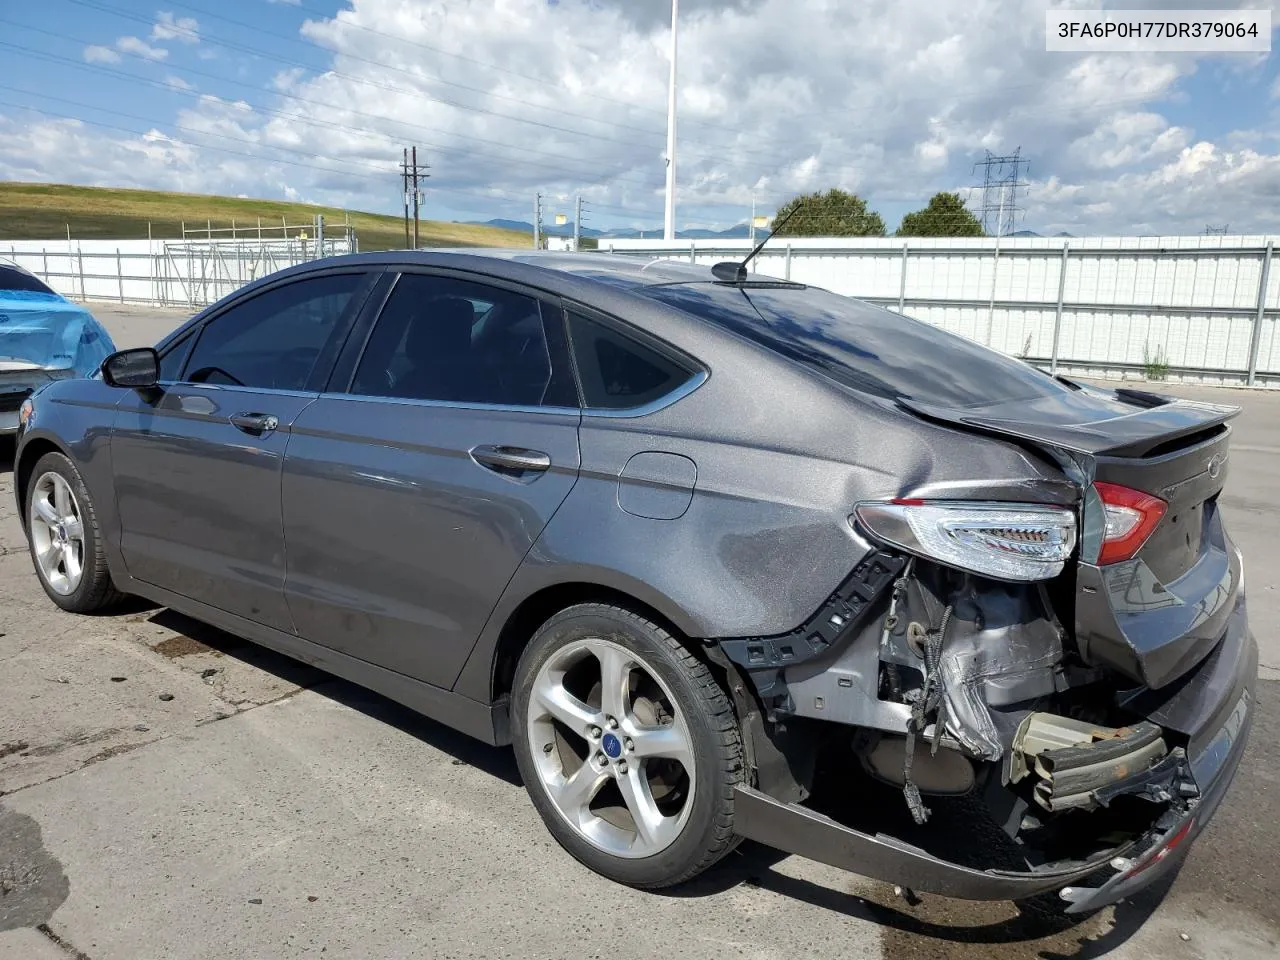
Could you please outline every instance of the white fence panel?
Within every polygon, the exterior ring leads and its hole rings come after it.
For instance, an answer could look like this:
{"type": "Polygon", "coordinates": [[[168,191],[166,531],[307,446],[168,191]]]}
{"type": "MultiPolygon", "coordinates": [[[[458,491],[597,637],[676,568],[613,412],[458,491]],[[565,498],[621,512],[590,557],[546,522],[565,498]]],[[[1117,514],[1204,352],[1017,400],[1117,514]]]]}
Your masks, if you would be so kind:
{"type": "MultiPolygon", "coordinates": [[[[1280,308],[1280,268],[1273,269],[1274,236],[1185,237],[1009,238],[778,238],[754,261],[754,272],[814,285],[874,302],[1062,372],[1093,373],[1115,376],[1161,373],[1178,380],[1280,386],[1280,338],[1275,328],[1280,308]]],[[[671,257],[703,265],[742,257],[750,246],[746,241],[681,241],[673,246],[662,241],[600,240],[601,250],[620,254],[671,257]]]]}

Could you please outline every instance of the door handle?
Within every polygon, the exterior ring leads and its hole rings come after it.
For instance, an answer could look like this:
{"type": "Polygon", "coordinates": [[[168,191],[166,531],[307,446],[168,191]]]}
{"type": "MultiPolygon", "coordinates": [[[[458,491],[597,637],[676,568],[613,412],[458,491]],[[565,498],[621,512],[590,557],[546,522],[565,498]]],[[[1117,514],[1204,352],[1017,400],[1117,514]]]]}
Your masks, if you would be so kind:
{"type": "Polygon", "coordinates": [[[256,436],[261,436],[277,429],[279,425],[278,417],[272,415],[257,413],[237,413],[229,418],[231,424],[243,432],[256,436]]]}
{"type": "Polygon", "coordinates": [[[494,445],[481,445],[471,449],[470,454],[473,460],[480,465],[497,472],[543,472],[550,468],[551,460],[548,455],[540,451],[508,446],[494,445]]]}

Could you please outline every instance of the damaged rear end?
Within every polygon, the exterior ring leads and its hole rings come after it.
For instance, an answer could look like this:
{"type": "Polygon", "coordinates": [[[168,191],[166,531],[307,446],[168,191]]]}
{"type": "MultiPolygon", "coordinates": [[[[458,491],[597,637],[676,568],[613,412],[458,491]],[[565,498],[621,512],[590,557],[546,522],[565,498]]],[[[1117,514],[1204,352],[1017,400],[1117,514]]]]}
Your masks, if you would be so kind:
{"type": "Polygon", "coordinates": [[[741,788],[737,804],[738,832],[778,847],[922,891],[979,899],[1018,899],[1056,891],[1075,913],[1119,900],[1164,874],[1212,815],[1235,773],[1250,724],[1258,653],[1247,628],[1242,560],[1225,532],[1217,502],[1228,472],[1231,408],[1170,399],[1133,391],[1100,391],[1068,384],[1063,392],[1034,400],[980,408],[948,408],[898,400],[912,415],[948,428],[1017,444],[1055,467],[1065,480],[1020,488],[917,484],[894,499],[857,503],[850,519],[869,550],[847,581],[809,621],[788,636],[722,641],[721,650],[751,680],[780,762],[796,766],[786,732],[820,723],[865,775],[900,792],[903,827],[892,832],[796,803],[805,789],[741,788]],[[1002,854],[954,859],[931,843],[928,823],[941,807],[997,831],[1002,854]]]}

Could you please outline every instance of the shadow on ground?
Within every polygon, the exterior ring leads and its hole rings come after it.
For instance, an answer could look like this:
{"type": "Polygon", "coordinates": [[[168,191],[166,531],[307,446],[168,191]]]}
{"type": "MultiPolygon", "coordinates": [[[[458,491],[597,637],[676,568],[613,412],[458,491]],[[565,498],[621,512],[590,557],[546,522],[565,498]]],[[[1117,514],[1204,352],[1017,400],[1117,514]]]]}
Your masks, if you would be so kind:
{"type": "Polygon", "coordinates": [[[196,643],[274,675],[282,680],[326,697],[408,734],[468,765],[515,786],[522,786],[513,755],[509,749],[492,747],[413,711],[387,698],[325,672],[167,608],[160,608],[149,618],[152,622],[196,643]]]}
{"type": "MultiPolygon", "coordinates": [[[[1280,820],[1280,796],[1274,772],[1280,765],[1280,714],[1276,682],[1259,682],[1256,717],[1248,751],[1232,791],[1203,838],[1192,849],[1181,871],[1119,906],[1085,918],[1067,917],[1052,896],[1021,904],[971,902],[928,896],[914,906],[895,894],[890,885],[850,875],[847,883],[833,888],[776,870],[786,855],[757,844],[746,842],[710,872],[664,895],[680,897],[716,896],[739,886],[754,887],[881,926],[882,954],[889,960],[1009,960],[1032,957],[1042,960],[1092,960],[1118,947],[1140,930],[1172,889],[1179,899],[1220,900],[1253,914],[1267,928],[1280,891],[1280,850],[1271,838],[1272,825],[1280,820]]],[[[478,770],[512,785],[522,785],[511,750],[487,746],[370,691],[178,613],[160,608],[149,619],[190,641],[218,651],[386,723],[478,770]]]]}

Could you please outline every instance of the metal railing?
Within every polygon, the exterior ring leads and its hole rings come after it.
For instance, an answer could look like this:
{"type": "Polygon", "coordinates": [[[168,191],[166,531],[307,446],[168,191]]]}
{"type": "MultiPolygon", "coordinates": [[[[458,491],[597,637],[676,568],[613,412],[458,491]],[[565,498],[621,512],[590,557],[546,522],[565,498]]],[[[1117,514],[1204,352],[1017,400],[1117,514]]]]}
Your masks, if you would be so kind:
{"type": "Polygon", "coordinates": [[[11,244],[7,251],[0,245],[0,254],[23,266],[64,296],[83,301],[110,301],[184,307],[195,309],[211,304],[261,276],[317,258],[353,252],[354,236],[316,238],[304,237],[268,240],[187,240],[139,242],[150,250],[128,249],[128,240],[113,250],[60,249],[52,243],[37,250],[11,244]]]}

